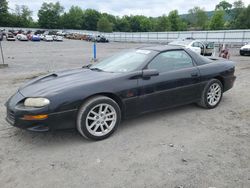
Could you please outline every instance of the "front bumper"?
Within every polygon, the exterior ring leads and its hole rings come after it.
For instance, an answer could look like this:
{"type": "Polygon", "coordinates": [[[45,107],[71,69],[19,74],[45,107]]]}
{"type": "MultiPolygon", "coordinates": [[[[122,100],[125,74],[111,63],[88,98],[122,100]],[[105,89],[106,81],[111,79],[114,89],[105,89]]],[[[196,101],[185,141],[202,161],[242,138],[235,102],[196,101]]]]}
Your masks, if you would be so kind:
{"type": "Polygon", "coordinates": [[[241,49],[240,52],[241,55],[250,55],[250,48],[246,49],[241,49]]]}
{"type": "Polygon", "coordinates": [[[74,109],[65,111],[55,112],[51,112],[48,107],[42,108],[30,108],[20,107],[19,103],[25,99],[18,91],[14,96],[11,97],[5,105],[6,105],[6,120],[10,125],[23,129],[27,130],[40,132],[52,130],[62,129],[66,129],[75,128],[75,122],[77,115],[77,109],[74,109]],[[39,115],[41,114],[48,114],[48,118],[43,120],[25,120],[22,118],[26,115],[39,115]]]}

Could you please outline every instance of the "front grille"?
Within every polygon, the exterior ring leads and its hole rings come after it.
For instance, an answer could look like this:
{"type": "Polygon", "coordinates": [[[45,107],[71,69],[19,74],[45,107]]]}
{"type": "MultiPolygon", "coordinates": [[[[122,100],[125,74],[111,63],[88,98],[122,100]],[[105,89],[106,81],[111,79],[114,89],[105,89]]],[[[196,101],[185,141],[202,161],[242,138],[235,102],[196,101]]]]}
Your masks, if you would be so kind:
{"type": "Polygon", "coordinates": [[[7,118],[10,122],[10,123],[14,124],[15,120],[14,112],[8,109],[7,110],[7,118]]]}

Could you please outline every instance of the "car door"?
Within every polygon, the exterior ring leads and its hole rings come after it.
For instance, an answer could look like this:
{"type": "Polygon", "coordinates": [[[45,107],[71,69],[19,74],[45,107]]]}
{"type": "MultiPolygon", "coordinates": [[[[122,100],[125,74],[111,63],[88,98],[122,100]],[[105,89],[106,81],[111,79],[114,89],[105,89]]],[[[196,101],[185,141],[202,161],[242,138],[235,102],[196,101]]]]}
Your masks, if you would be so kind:
{"type": "Polygon", "coordinates": [[[191,46],[190,45],[190,49],[198,54],[201,54],[201,46],[199,45],[202,45],[198,42],[193,42],[191,46]]]}
{"type": "Polygon", "coordinates": [[[200,82],[200,75],[199,71],[193,62],[192,58],[183,50],[176,50],[170,51],[163,52],[158,55],[148,64],[147,69],[155,69],[159,71],[159,75],[148,78],[142,78],[138,80],[140,90],[139,101],[140,111],[143,112],[151,111],[155,110],[187,103],[197,100],[200,96],[201,89],[200,82]]]}

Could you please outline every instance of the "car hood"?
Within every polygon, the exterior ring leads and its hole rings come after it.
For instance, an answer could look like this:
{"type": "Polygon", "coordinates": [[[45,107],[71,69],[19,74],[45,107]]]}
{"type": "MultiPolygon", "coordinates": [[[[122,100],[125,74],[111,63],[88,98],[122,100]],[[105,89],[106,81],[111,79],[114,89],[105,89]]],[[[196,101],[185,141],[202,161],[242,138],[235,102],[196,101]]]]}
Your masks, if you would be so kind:
{"type": "Polygon", "coordinates": [[[249,49],[250,48],[250,44],[248,44],[244,46],[240,49],[249,49]]]}
{"type": "Polygon", "coordinates": [[[88,86],[86,85],[92,84],[98,82],[102,82],[105,80],[113,79],[119,73],[111,73],[105,72],[95,71],[88,69],[84,69],[80,68],[82,69],[76,69],[65,71],[58,72],[50,74],[40,77],[34,79],[30,81],[23,86],[19,88],[19,92],[25,97],[48,97],[50,96],[59,94],[65,91],[67,91],[77,87],[88,86]]]}

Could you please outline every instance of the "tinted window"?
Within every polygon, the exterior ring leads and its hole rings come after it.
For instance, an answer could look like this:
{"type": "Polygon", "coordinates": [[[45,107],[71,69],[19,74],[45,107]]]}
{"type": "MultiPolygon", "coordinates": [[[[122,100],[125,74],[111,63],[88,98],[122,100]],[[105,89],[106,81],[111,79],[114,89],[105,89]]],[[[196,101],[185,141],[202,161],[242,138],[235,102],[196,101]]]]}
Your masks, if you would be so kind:
{"type": "Polygon", "coordinates": [[[178,51],[170,51],[159,54],[158,56],[154,58],[148,66],[149,69],[156,69],[160,72],[167,72],[169,71],[181,69],[191,67],[193,66],[193,63],[191,57],[184,51],[180,50],[178,51]]]}

